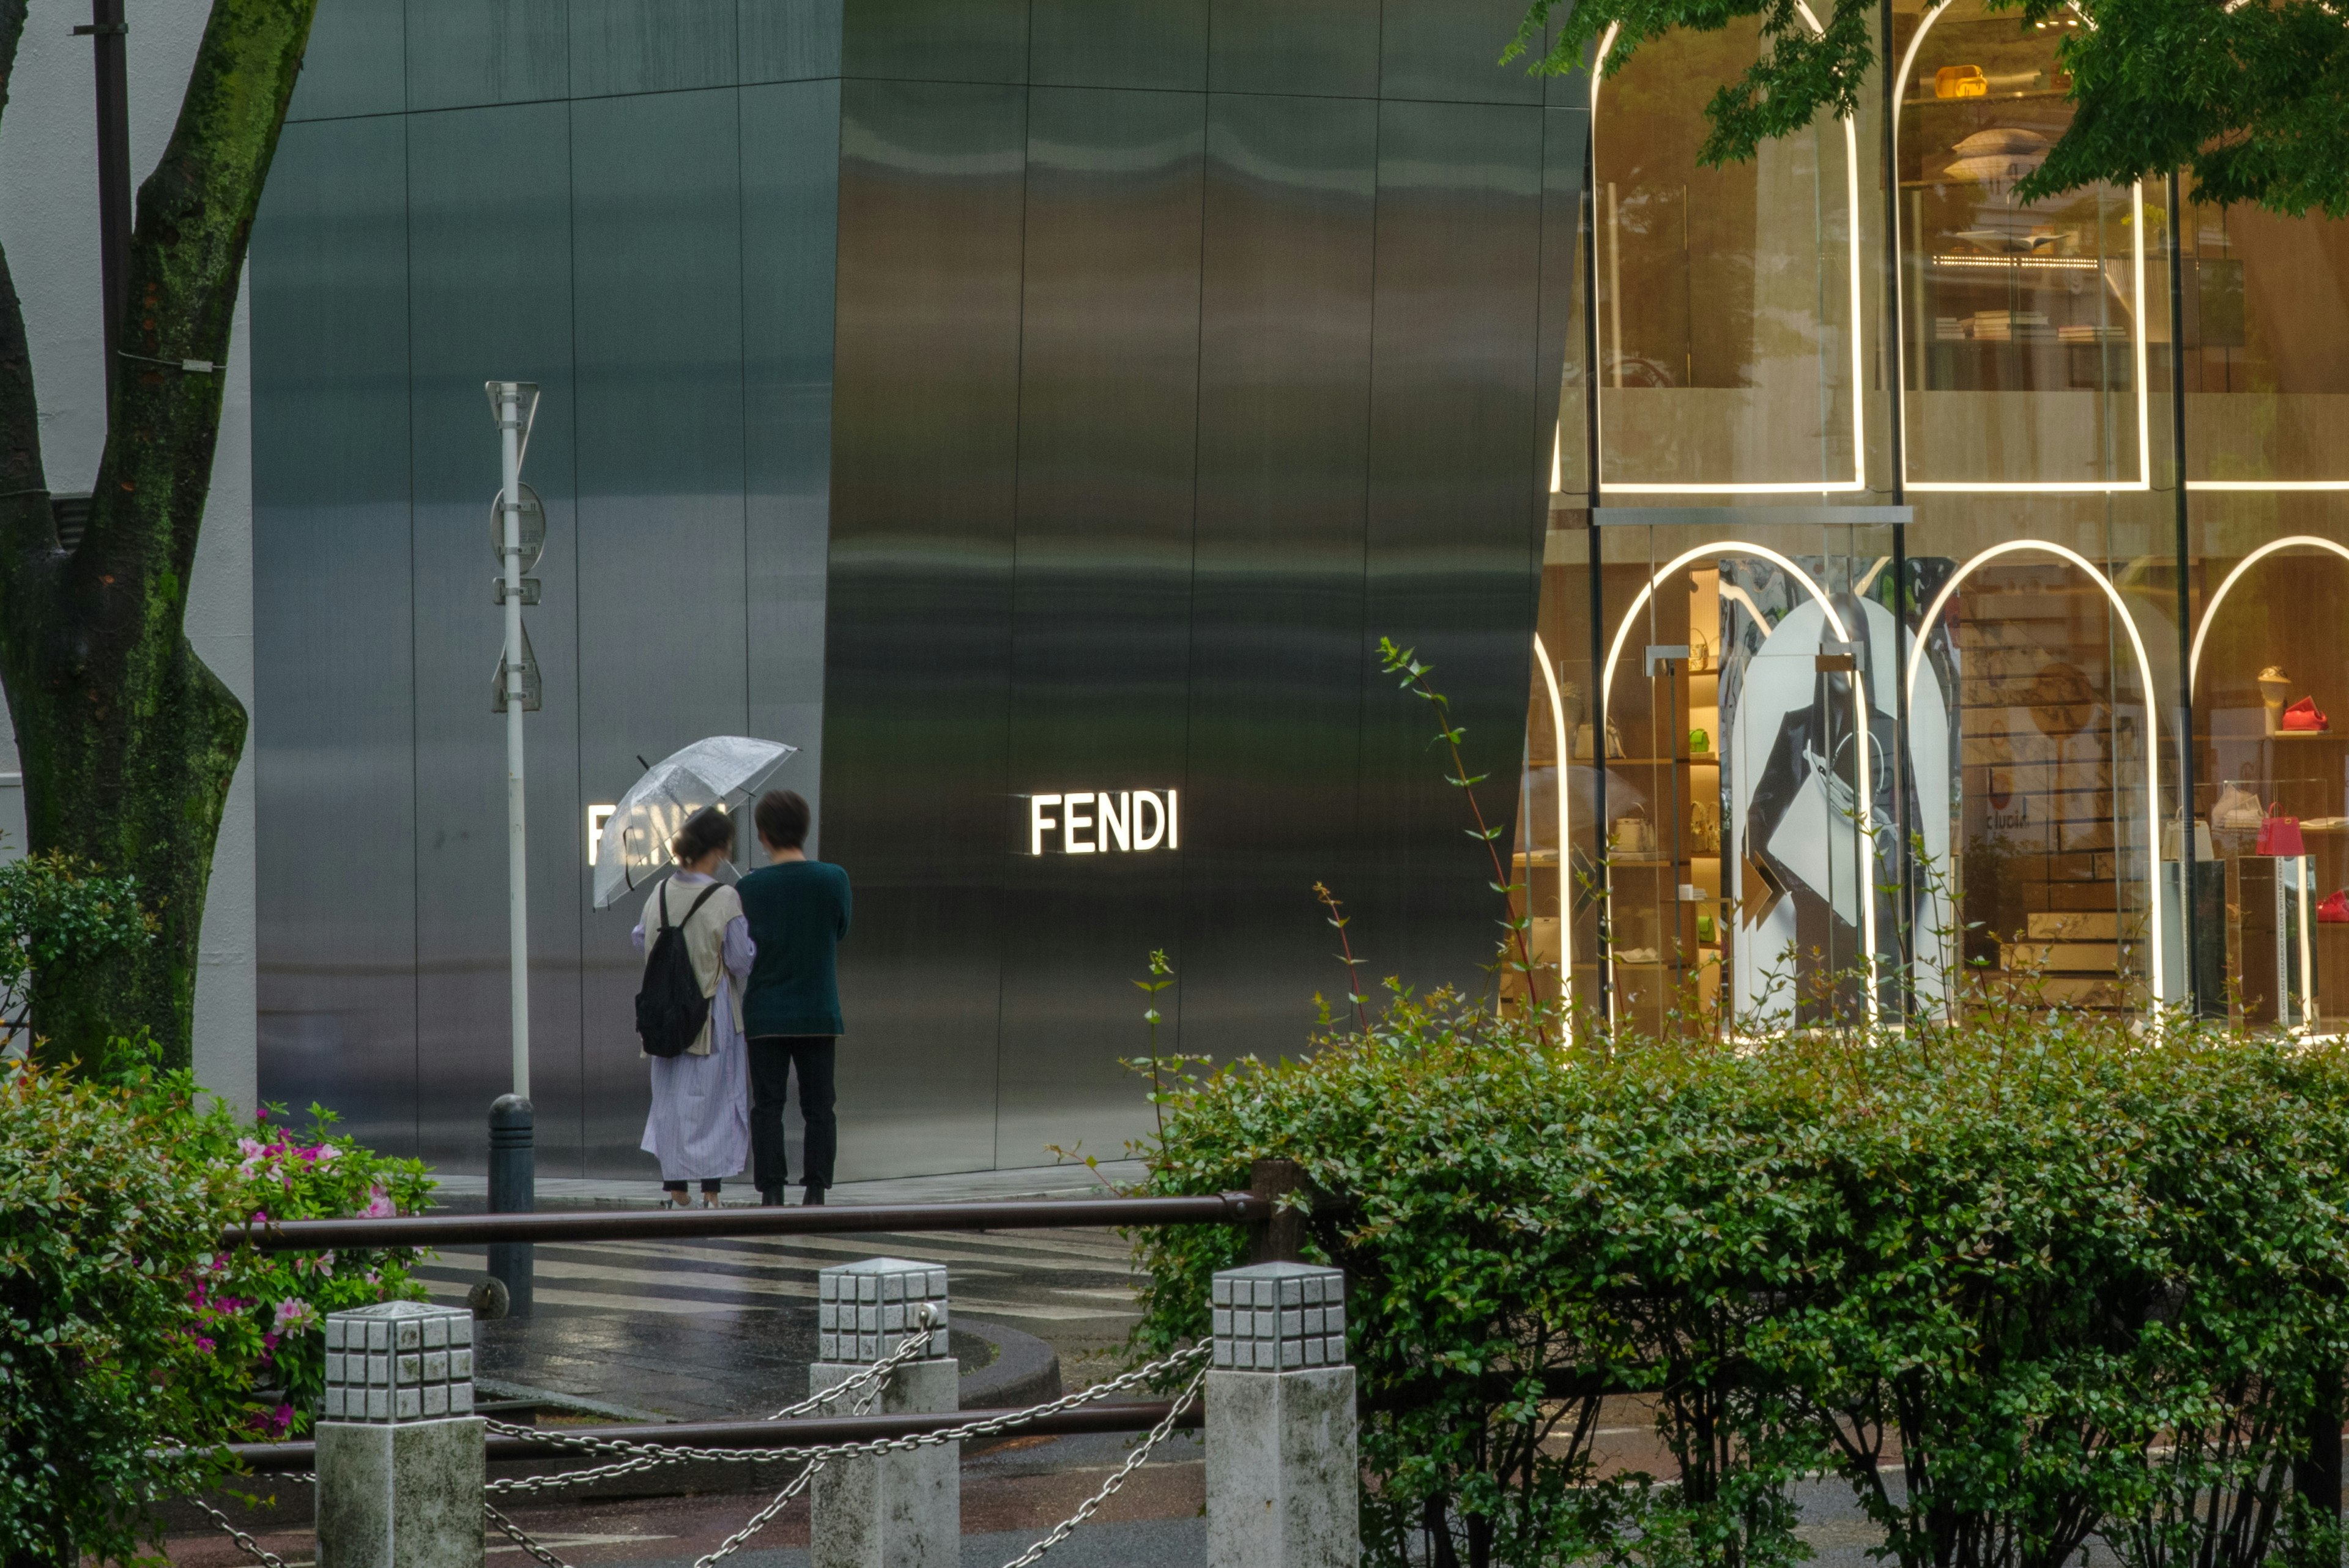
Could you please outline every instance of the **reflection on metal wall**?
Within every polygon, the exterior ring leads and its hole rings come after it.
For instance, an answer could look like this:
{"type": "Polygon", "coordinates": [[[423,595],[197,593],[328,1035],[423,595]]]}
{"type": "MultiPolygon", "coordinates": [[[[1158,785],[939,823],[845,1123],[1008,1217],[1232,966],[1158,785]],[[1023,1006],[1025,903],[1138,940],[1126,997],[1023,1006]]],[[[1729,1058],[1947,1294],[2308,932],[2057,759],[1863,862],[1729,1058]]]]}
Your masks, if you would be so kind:
{"type": "Polygon", "coordinates": [[[1426,746],[1429,717],[1376,675],[1378,636],[1420,644],[1469,727],[1473,765],[1506,777],[1516,758],[1550,451],[1580,119],[1495,58],[1515,15],[1492,0],[1332,0],[1280,9],[1142,0],[847,5],[784,27],[763,0],[698,0],[663,53],[627,57],[634,0],[508,10],[502,45],[458,57],[428,24],[441,0],[408,0],[405,58],[360,0],[326,0],[254,250],[261,576],[262,685],[264,1093],[337,1105],[368,1137],[467,1167],[504,1064],[496,723],[482,695],[497,647],[479,517],[495,477],[477,382],[520,375],[548,389],[531,466],[554,526],[536,635],[548,700],[532,723],[535,1069],[545,1170],[638,1173],[646,1077],[627,1027],[632,911],[587,912],[583,815],[652,757],[709,732],[764,733],[807,748],[789,783],[821,799],[821,851],[855,879],[858,923],[843,952],[844,1176],[1041,1163],[1049,1142],[1113,1154],[1144,1110],[1116,1059],[1144,1048],[1131,978],[1168,949],[1181,1047],[1217,1056],[1298,1049],[1331,971],[1313,881],[1348,898],[1377,971],[1479,987],[1495,916],[1477,850],[1426,746]],[[1179,790],[1183,847],[1174,853],[1022,856],[1023,792],[1179,790]],[[349,601],[317,604],[318,571],[349,601]]]}

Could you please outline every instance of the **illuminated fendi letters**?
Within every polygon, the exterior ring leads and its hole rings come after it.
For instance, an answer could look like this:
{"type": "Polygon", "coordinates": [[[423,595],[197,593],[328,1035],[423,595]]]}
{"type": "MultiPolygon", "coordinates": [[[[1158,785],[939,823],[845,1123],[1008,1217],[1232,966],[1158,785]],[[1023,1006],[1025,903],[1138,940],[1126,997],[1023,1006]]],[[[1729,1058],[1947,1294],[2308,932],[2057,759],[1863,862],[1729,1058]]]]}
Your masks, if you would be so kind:
{"type": "Polygon", "coordinates": [[[1170,789],[1164,791],[1079,792],[1031,794],[1030,800],[1028,853],[1038,857],[1053,848],[1061,853],[1135,852],[1179,849],[1179,792],[1170,789]],[[1057,843],[1048,846],[1048,835],[1057,836],[1057,843]]]}

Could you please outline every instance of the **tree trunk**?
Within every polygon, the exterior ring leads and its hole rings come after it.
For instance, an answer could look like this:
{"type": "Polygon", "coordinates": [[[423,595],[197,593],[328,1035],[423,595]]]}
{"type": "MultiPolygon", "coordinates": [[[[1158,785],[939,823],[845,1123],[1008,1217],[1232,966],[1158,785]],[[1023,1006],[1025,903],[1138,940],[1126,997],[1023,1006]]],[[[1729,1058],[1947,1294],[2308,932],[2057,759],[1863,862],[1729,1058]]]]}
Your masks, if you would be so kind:
{"type": "MultiPolygon", "coordinates": [[[[82,856],[109,873],[135,875],[161,927],[155,943],[80,972],[36,976],[30,1001],[40,1054],[96,1067],[111,1060],[122,1040],[147,1030],[171,1065],[188,1064],[202,913],[217,830],[248,725],[243,706],[192,651],[183,629],[188,588],[212,469],[235,303],[252,224],[305,44],[316,0],[214,0],[170,145],[139,195],[117,387],[85,534],[70,555],[59,547],[42,466],[34,381],[20,306],[0,255],[0,666],[23,768],[28,848],[82,856]]],[[[26,0],[0,0],[0,108],[24,23],[26,0]]]]}

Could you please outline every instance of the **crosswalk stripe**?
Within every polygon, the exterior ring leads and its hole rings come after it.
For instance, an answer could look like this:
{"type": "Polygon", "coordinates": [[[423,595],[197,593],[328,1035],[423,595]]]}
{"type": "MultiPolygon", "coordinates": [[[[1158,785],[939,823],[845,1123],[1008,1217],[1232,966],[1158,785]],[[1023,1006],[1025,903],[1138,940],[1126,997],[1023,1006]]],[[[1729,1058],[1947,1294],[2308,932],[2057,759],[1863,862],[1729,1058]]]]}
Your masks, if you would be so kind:
{"type": "MultiPolygon", "coordinates": [[[[828,1256],[801,1257],[711,1250],[688,1244],[634,1241],[616,1241],[593,1244],[538,1243],[534,1255],[583,1261],[615,1256],[686,1262],[711,1269],[740,1270],[743,1278],[770,1277],[777,1272],[799,1270],[810,1274],[832,1262],[828,1256]]],[[[1007,1271],[966,1265],[956,1270],[957,1277],[1005,1278],[1007,1271]]],[[[445,1249],[443,1255],[483,1260],[486,1253],[478,1249],[445,1249]]],[[[949,1262],[936,1257],[918,1257],[918,1262],[949,1262]]],[[[874,1256],[873,1248],[858,1249],[861,1256],[874,1256]]]]}

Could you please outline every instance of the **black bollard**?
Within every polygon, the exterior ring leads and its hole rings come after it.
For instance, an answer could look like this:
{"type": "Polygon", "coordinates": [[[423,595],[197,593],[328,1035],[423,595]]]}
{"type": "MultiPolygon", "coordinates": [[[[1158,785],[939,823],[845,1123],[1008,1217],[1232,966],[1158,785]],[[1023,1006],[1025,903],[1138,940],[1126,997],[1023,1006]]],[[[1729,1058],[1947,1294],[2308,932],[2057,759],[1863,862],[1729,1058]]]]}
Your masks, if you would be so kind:
{"type": "MultiPolygon", "coordinates": [[[[489,1117],[488,1211],[494,1213],[527,1213],[534,1210],[534,1115],[532,1101],[509,1093],[494,1101],[489,1117]]],[[[504,1284],[508,1299],[506,1316],[530,1316],[533,1309],[533,1245],[528,1242],[492,1242],[487,1248],[489,1275],[504,1284]]]]}

